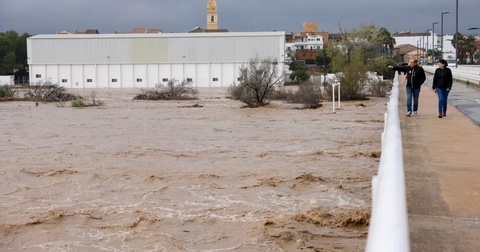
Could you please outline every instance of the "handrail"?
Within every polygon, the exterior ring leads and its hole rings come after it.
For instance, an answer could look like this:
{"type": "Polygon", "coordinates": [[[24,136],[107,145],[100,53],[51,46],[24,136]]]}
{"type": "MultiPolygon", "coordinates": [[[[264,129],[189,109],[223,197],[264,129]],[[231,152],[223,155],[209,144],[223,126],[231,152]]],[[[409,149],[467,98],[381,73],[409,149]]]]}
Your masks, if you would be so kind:
{"type": "MultiPolygon", "coordinates": [[[[468,82],[466,81],[476,84],[480,85],[480,67],[479,67],[475,65],[459,65],[458,68],[452,67],[450,67],[454,80],[458,80],[468,82]]],[[[424,65],[423,67],[426,72],[430,73],[434,73],[437,67],[435,66],[428,66],[424,65]]]]}
{"type": "Polygon", "coordinates": [[[399,95],[399,89],[398,72],[395,75],[392,91],[385,116],[385,128],[382,134],[382,153],[379,166],[378,173],[372,180],[372,210],[366,248],[366,252],[410,252],[410,246],[406,194],[402,144],[400,123],[398,107],[399,95]]]}

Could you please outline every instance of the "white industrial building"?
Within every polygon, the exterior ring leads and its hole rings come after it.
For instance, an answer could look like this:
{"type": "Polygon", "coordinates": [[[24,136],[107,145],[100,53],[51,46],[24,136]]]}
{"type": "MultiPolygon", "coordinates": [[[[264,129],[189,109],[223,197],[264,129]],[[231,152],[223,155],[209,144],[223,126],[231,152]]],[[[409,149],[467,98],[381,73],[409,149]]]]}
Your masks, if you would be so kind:
{"type": "Polygon", "coordinates": [[[239,68],[255,57],[263,59],[268,57],[277,62],[278,72],[283,75],[285,67],[284,59],[285,49],[285,32],[251,32],[239,33],[229,32],[227,33],[170,33],[148,34],[108,34],[36,35],[27,39],[27,51],[30,79],[32,84],[43,82],[57,83],[65,88],[148,88],[153,87],[157,84],[165,84],[171,79],[191,81],[195,87],[227,87],[234,83],[239,83],[239,68]]]}

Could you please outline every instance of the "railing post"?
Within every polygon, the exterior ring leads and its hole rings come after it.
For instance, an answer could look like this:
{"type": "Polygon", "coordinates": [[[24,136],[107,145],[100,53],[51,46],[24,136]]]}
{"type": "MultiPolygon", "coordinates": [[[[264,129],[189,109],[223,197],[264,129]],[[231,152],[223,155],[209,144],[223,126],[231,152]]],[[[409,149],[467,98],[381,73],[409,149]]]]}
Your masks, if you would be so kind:
{"type": "Polygon", "coordinates": [[[338,92],[338,109],[342,108],[340,106],[340,83],[334,83],[336,84],[332,84],[332,99],[333,113],[337,113],[335,111],[335,89],[337,86],[338,92]]]}

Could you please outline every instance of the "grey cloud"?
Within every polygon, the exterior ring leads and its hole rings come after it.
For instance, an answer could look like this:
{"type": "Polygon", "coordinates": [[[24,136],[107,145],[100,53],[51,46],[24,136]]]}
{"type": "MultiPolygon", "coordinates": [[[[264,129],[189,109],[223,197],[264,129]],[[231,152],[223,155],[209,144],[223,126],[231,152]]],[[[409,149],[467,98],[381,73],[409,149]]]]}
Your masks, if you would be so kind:
{"type": "MultiPolygon", "coordinates": [[[[320,31],[339,32],[339,23],[344,30],[358,27],[363,23],[374,23],[395,32],[406,30],[423,31],[432,27],[432,22],[440,20],[442,10],[451,12],[444,16],[444,32],[452,34],[455,30],[455,0],[420,1],[411,0],[401,1],[367,0],[358,1],[354,0],[322,1],[310,0],[217,0],[219,11],[219,26],[234,31],[282,30],[292,32],[301,30],[303,22],[309,21],[318,22],[320,31]]],[[[0,31],[12,29],[21,33],[26,32],[33,34],[58,32],[62,30],[83,30],[91,28],[99,29],[101,33],[111,33],[117,31],[128,31],[135,27],[160,28],[166,32],[187,32],[196,26],[205,27],[207,21],[205,16],[207,0],[140,0],[136,1],[124,0],[90,0],[76,1],[54,0],[21,0],[9,1],[1,0],[0,13],[0,31]]],[[[459,31],[464,33],[470,27],[480,27],[480,20],[478,13],[480,6],[480,0],[461,0],[460,5],[459,31]]]]}

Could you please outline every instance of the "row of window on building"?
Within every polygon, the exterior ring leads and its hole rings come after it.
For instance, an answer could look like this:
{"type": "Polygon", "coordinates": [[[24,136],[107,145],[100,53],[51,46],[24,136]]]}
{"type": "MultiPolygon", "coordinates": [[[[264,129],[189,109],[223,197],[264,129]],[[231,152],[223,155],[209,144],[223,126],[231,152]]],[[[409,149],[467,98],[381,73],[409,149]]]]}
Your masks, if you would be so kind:
{"type": "MultiPolygon", "coordinates": [[[[138,83],[143,82],[143,79],[141,78],[137,78],[136,81],[138,83]]],[[[111,82],[117,82],[118,80],[117,78],[113,78],[112,77],[111,82]]],[[[163,77],[162,82],[168,82],[169,80],[168,78],[164,78],[163,77]]],[[[61,82],[64,83],[68,83],[68,79],[62,79],[61,82]]],[[[43,77],[41,77],[42,75],[40,74],[36,74],[36,78],[39,79],[43,77]]],[[[186,81],[189,82],[193,82],[193,79],[191,78],[187,78],[186,81]]],[[[93,79],[87,79],[86,82],[89,83],[93,82],[93,79]]],[[[213,78],[212,81],[216,82],[220,79],[216,78],[213,78]]],[[[237,79],[240,81],[240,78],[237,79]]]]}

